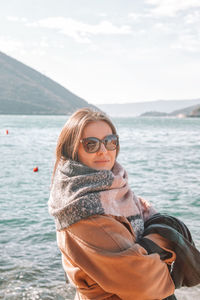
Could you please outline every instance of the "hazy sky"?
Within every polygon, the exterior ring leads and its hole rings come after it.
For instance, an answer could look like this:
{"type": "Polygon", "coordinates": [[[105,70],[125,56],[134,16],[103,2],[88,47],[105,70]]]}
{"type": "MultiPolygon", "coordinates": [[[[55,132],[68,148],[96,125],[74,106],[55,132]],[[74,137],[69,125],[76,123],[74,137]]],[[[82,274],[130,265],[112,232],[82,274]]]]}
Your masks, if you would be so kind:
{"type": "Polygon", "coordinates": [[[103,103],[117,103],[134,102],[164,99],[188,99],[200,97],[200,0],[56,0],[7,0],[0,2],[0,51],[5,53],[27,64],[58,82],[77,95],[94,104],[103,103]]]}

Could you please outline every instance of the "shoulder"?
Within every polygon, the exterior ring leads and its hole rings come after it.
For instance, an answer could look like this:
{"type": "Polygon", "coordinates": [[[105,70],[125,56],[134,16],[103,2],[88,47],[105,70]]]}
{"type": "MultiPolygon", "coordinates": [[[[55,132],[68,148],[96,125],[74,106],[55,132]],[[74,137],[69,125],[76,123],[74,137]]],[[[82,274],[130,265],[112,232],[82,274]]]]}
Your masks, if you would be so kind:
{"type": "Polygon", "coordinates": [[[114,217],[110,215],[97,215],[84,219],[76,223],[61,231],[57,231],[57,240],[60,248],[66,248],[69,244],[69,240],[73,240],[73,242],[86,247],[95,248],[100,248],[103,250],[110,250],[114,251],[123,250],[131,247],[135,241],[135,236],[127,219],[122,217],[114,217]]]}

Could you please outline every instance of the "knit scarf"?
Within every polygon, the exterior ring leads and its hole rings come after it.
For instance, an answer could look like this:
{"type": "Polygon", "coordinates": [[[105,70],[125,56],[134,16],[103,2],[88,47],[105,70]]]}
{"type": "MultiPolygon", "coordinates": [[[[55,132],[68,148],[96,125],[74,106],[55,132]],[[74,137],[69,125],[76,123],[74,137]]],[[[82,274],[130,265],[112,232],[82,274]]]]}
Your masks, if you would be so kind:
{"type": "Polygon", "coordinates": [[[127,173],[117,161],[112,170],[98,170],[90,168],[78,162],[71,160],[67,161],[59,164],[56,172],[54,178],[50,193],[50,197],[48,202],[49,208],[49,213],[54,216],[57,230],[61,230],[81,220],[89,217],[93,215],[99,215],[103,214],[115,216],[122,216],[127,217],[131,224],[137,237],[143,233],[144,225],[144,221],[150,213],[149,206],[144,200],[137,198],[131,190],[128,184],[128,178],[127,173]]]}

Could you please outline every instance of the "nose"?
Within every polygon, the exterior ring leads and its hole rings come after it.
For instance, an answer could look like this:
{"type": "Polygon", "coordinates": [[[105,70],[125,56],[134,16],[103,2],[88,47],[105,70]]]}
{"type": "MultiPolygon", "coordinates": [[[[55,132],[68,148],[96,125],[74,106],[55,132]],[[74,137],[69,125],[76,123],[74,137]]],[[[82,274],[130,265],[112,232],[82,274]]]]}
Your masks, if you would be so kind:
{"type": "Polygon", "coordinates": [[[107,150],[105,147],[105,146],[102,142],[100,148],[98,152],[106,152],[107,150]]]}

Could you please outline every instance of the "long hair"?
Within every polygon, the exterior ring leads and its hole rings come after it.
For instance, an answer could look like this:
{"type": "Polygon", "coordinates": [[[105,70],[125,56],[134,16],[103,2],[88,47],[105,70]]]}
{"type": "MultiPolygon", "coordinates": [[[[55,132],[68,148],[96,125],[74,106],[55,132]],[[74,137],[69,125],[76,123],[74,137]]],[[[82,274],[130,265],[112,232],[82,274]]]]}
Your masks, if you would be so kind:
{"type": "MultiPolygon", "coordinates": [[[[53,171],[52,182],[54,177],[57,167],[60,161],[65,161],[71,159],[78,162],[78,149],[80,140],[84,129],[87,124],[91,122],[98,121],[104,121],[109,125],[111,129],[113,134],[117,133],[114,125],[107,115],[102,112],[93,110],[89,108],[82,108],[73,113],[66,123],[62,129],[60,134],[58,138],[56,149],[56,159],[53,171]]],[[[119,149],[119,145],[116,151],[116,155],[118,155],[119,149]]]]}

